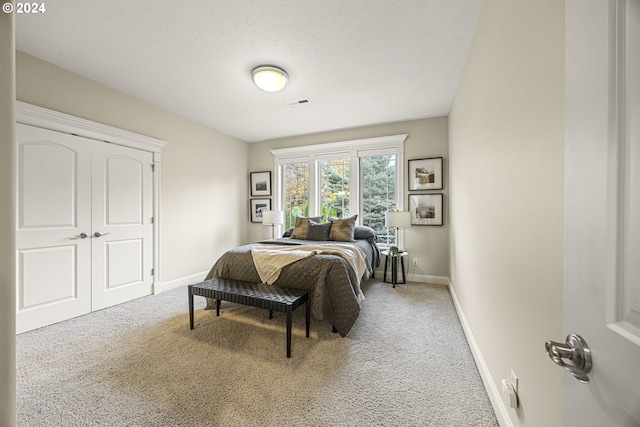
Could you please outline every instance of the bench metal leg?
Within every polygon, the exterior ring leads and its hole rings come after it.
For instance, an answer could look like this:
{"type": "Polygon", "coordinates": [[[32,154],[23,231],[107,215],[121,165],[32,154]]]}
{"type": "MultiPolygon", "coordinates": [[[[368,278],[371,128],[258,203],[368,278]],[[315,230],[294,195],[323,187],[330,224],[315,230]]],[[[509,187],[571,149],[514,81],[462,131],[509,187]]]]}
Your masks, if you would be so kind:
{"type": "Polygon", "coordinates": [[[190,329],[194,329],[194,297],[192,291],[192,287],[190,286],[188,287],[189,307],[190,325],[190,329]]]}
{"type": "Polygon", "coordinates": [[[310,302],[311,304],[310,298],[310,294],[308,291],[307,293],[306,310],[306,335],[307,339],[309,337],[310,329],[310,319],[311,311],[310,302]]]}
{"type": "Polygon", "coordinates": [[[292,324],[292,310],[291,305],[288,305],[286,309],[286,338],[287,354],[287,358],[291,358],[291,346],[292,324]]]}
{"type": "Polygon", "coordinates": [[[216,316],[219,316],[220,312],[221,301],[218,297],[216,300],[216,316]]]}

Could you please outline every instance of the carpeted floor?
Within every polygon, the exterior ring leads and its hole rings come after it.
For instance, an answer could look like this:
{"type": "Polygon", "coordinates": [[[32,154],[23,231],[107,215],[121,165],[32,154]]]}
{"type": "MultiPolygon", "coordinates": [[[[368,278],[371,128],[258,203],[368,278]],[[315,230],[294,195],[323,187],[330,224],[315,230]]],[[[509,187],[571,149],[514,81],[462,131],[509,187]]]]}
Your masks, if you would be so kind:
{"type": "Polygon", "coordinates": [[[304,307],[295,311],[291,359],[285,357],[285,318],[281,312],[269,320],[267,311],[223,302],[221,317],[203,309],[206,300],[196,297],[195,330],[189,330],[187,291],[185,287],[134,301],[17,336],[18,426],[414,426],[498,426],[446,286],[411,283],[394,288],[378,280],[370,280],[364,287],[365,299],[357,323],[345,338],[332,333],[329,323],[312,319],[310,339],[304,337],[304,307]]]}

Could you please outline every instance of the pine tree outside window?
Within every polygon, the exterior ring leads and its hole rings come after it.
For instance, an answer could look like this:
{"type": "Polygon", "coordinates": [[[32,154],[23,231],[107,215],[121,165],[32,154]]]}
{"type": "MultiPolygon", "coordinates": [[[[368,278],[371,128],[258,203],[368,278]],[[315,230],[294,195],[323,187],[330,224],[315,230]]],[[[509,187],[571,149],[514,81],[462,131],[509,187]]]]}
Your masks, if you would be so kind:
{"type": "Polygon", "coordinates": [[[331,217],[348,217],[350,212],[350,169],[349,165],[350,161],[347,157],[346,159],[325,160],[320,162],[321,180],[321,214],[323,222],[328,220],[331,217]]]}
{"type": "Polygon", "coordinates": [[[396,245],[396,235],[395,230],[385,227],[385,212],[395,209],[397,204],[396,193],[396,181],[397,177],[396,158],[394,154],[386,155],[363,157],[360,159],[362,180],[362,224],[370,227],[376,230],[379,244],[384,245],[396,245]]]}

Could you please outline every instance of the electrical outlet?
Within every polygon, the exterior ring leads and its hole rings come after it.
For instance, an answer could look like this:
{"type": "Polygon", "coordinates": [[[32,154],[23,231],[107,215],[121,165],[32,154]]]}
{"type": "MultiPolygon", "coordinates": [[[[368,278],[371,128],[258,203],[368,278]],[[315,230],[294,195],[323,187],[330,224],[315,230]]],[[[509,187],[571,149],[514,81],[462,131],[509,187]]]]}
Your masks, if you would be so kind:
{"type": "Polygon", "coordinates": [[[418,264],[418,258],[413,258],[413,266],[417,266],[418,264]]]}
{"type": "Polygon", "coordinates": [[[510,376],[510,382],[516,394],[518,393],[518,378],[513,370],[514,369],[511,369],[510,376]]]}
{"type": "Polygon", "coordinates": [[[505,402],[511,408],[518,408],[518,398],[509,380],[505,379],[502,379],[502,395],[505,402]]]}

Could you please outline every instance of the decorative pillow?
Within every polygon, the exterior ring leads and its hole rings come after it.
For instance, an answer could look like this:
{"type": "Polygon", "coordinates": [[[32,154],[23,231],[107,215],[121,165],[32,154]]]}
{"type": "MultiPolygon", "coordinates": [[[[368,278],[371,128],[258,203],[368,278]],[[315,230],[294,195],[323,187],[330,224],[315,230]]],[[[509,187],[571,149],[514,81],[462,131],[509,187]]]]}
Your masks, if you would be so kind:
{"type": "Polygon", "coordinates": [[[373,243],[377,241],[377,235],[374,229],[370,227],[366,226],[362,226],[356,225],[354,229],[354,239],[359,240],[367,240],[373,243]]]}
{"type": "Polygon", "coordinates": [[[355,242],[354,235],[357,215],[353,215],[352,217],[339,219],[331,217],[329,219],[332,225],[331,226],[329,239],[332,240],[338,241],[355,242]]]}
{"type": "Polygon", "coordinates": [[[285,238],[289,237],[293,234],[294,228],[295,227],[292,227],[290,228],[284,232],[282,237],[285,238]]]}
{"type": "Polygon", "coordinates": [[[309,219],[306,239],[308,240],[325,241],[329,240],[330,231],[332,224],[331,222],[319,223],[314,222],[309,219]]]}
{"type": "Polygon", "coordinates": [[[298,216],[296,219],[294,230],[290,238],[295,239],[306,239],[307,235],[308,222],[311,221],[317,223],[321,222],[321,217],[307,217],[298,216]]]}

